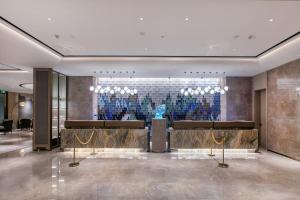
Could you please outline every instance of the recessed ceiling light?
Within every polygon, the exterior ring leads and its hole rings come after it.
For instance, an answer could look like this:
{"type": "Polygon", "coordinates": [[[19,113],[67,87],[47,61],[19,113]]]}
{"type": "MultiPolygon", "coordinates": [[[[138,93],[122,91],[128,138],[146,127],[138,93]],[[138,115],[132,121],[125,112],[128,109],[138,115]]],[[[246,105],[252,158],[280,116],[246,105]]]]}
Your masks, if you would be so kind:
{"type": "Polygon", "coordinates": [[[144,48],[145,51],[149,50],[147,49],[149,48],[144,48]]]}
{"type": "Polygon", "coordinates": [[[269,22],[273,22],[274,20],[275,19],[271,18],[270,17],[269,22]]]}
{"type": "Polygon", "coordinates": [[[185,21],[189,21],[189,18],[187,17],[186,16],[185,21]]]}
{"type": "Polygon", "coordinates": [[[256,39],[256,36],[254,35],[249,35],[248,38],[249,40],[256,39]]]}
{"type": "Polygon", "coordinates": [[[163,39],[166,37],[163,35],[160,36],[162,40],[163,39]]]}
{"type": "Polygon", "coordinates": [[[49,22],[50,21],[53,19],[49,17],[47,18],[49,22]]]}
{"type": "Polygon", "coordinates": [[[140,17],[139,20],[142,21],[145,19],[142,17],[140,17]]]}
{"type": "Polygon", "coordinates": [[[145,32],[139,32],[140,35],[143,36],[145,35],[145,32]]]}

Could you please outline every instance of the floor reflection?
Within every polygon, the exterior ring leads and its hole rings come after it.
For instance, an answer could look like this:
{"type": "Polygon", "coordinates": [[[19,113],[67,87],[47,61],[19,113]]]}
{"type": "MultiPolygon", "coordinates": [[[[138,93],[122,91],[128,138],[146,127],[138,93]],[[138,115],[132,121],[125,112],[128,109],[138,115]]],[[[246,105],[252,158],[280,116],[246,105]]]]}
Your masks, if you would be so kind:
{"type": "Polygon", "coordinates": [[[80,165],[76,167],[69,167],[69,163],[72,162],[72,151],[64,152],[57,150],[51,152],[45,151],[27,153],[24,149],[24,157],[9,156],[0,159],[0,199],[22,199],[39,200],[43,199],[62,200],[66,199],[71,200],[83,199],[100,200],[113,199],[111,200],[137,199],[141,200],[181,199],[194,200],[198,199],[219,200],[248,199],[297,199],[300,195],[299,187],[300,183],[300,166],[299,162],[268,152],[263,152],[259,154],[255,154],[253,160],[251,157],[253,153],[229,152],[225,155],[225,162],[230,165],[227,169],[219,168],[216,160],[221,161],[221,153],[215,150],[216,158],[207,157],[208,150],[204,151],[174,151],[170,153],[153,153],[130,151],[113,151],[109,150],[96,152],[96,155],[89,155],[93,152],[76,152],[76,161],[80,161],[80,165]]]}
{"type": "MultiPolygon", "coordinates": [[[[222,149],[212,149],[214,150],[206,149],[178,149],[180,150],[172,151],[171,155],[171,159],[184,159],[191,160],[196,159],[194,160],[201,159],[222,159],[223,155],[222,149]],[[213,156],[209,156],[209,155],[212,151],[213,156]]],[[[224,151],[224,155],[225,159],[257,159],[258,154],[253,152],[253,150],[241,149],[228,149],[224,151]]]]}
{"type": "MultiPolygon", "coordinates": [[[[80,159],[86,159],[107,158],[130,159],[148,159],[148,157],[152,155],[146,152],[142,151],[138,149],[95,149],[97,150],[91,149],[76,149],[76,156],[80,159]]],[[[163,154],[166,159],[180,160],[181,159],[193,160],[204,159],[222,159],[222,149],[212,149],[214,157],[209,156],[210,149],[180,149],[178,150],[172,150],[172,152],[163,154]]],[[[258,154],[253,152],[253,150],[241,149],[229,149],[225,151],[225,159],[257,159],[258,154]]],[[[69,150],[63,153],[68,156],[73,156],[73,153],[71,149],[67,149],[69,150]]]]}
{"type": "MultiPolygon", "coordinates": [[[[109,158],[128,159],[147,159],[147,155],[149,155],[150,154],[140,149],[132,149],[112,148],[105,148],[103,149],[77,149],[76,152],[76,157],[81,158],[79,159],[85,158],[89,159],[104,158],[109,158]]],[[[65,149],[68,150],[64,152],[66,155],[73,156],[73,154],[72,149],[65,149]]]]}
{"type": "Polygon", "coordinates": [[[58,157],[54,157],[52,160],[52,164],[51,169],[52,169],[51,182],[51,199],[53,200],[57,200],[65,197],[65,179],[64,177],[60,159],[58,157]]]}
{"type": "Polygon", "coordinates": [[[9,133],[5,135],[0,135],[0,154],[4,154],[9,152],[18,151],[22,149],[27,148],[32,146],[32,132],[30,131],[22,131],[19,130],[15,131],[11,134],[9,133]]]}

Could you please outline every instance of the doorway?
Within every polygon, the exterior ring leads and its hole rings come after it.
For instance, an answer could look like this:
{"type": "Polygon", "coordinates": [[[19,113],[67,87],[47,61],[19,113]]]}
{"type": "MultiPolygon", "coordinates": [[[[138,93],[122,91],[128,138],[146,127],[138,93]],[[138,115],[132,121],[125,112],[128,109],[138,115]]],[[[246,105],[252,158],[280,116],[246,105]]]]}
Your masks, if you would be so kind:
{"type": "Polygon", "coordinates": [[[255,91],[255,125],[259,132],[258,144],[260,149],[267,149],[267,104],[266,89],[261,89],[263,90],[259,90],[255,91]]]}

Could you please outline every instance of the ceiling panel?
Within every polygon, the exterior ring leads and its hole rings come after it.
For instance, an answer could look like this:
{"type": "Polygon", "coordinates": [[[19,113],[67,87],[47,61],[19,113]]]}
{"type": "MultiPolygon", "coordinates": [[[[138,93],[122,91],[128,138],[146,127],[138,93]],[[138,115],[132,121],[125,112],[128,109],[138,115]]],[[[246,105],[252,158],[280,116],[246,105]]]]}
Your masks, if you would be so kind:
{"type": "Polygon", "coordinates": [[[14,70],[19,70],[16,68],[11,66],[1,63],[0,64],[0,71],[14,70]]]}
{"type": "Polygon", "coordinates": [[[300,28],[300,1],[199,1],[167,0],[163,1],[155,0],[150,1],[144,0],[95,0],[91,1],[77,0],[68,1],[54,0],[49,1],[33,0],[22,1],[14,0],[0,0],[1,5],[0,12],[2,17],[57,51],[66,56],[192,56],[233,57],[237,56],[246,57],[256,56],[275,45],[299,32],[300,28]]]}

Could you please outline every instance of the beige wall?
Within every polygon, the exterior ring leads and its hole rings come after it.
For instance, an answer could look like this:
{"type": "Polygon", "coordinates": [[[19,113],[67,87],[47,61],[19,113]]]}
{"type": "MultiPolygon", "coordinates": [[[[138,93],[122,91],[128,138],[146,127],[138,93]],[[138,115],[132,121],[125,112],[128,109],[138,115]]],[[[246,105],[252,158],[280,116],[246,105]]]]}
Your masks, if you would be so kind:
{"type": "Polygon", "coordinates": [[[18,112],[19,112],[18,109],[18,93],[10,92],[8,94],[8,119],[12,119],[13,121],[13,128],[14,130],[17,126],[17,122],[19,117],[18,112]]]}
{"type": "Polygon", "coordinates": [[[257,75],[253,77],[253,90],[257,90],[266,89],[267,87],[267,72],[263,72],[263,73],[257,75]]]}
{"type": "Polygon", "coordinates": [[[268,77],[267,72],[263,72],[263,73],[257,75],[253,77],[252,82],[252,103],[253,101],[252,108],[252,120],[255,120],[255,91],[260,90],[266,89],[267,91],[267,81],[268,77]]]}

